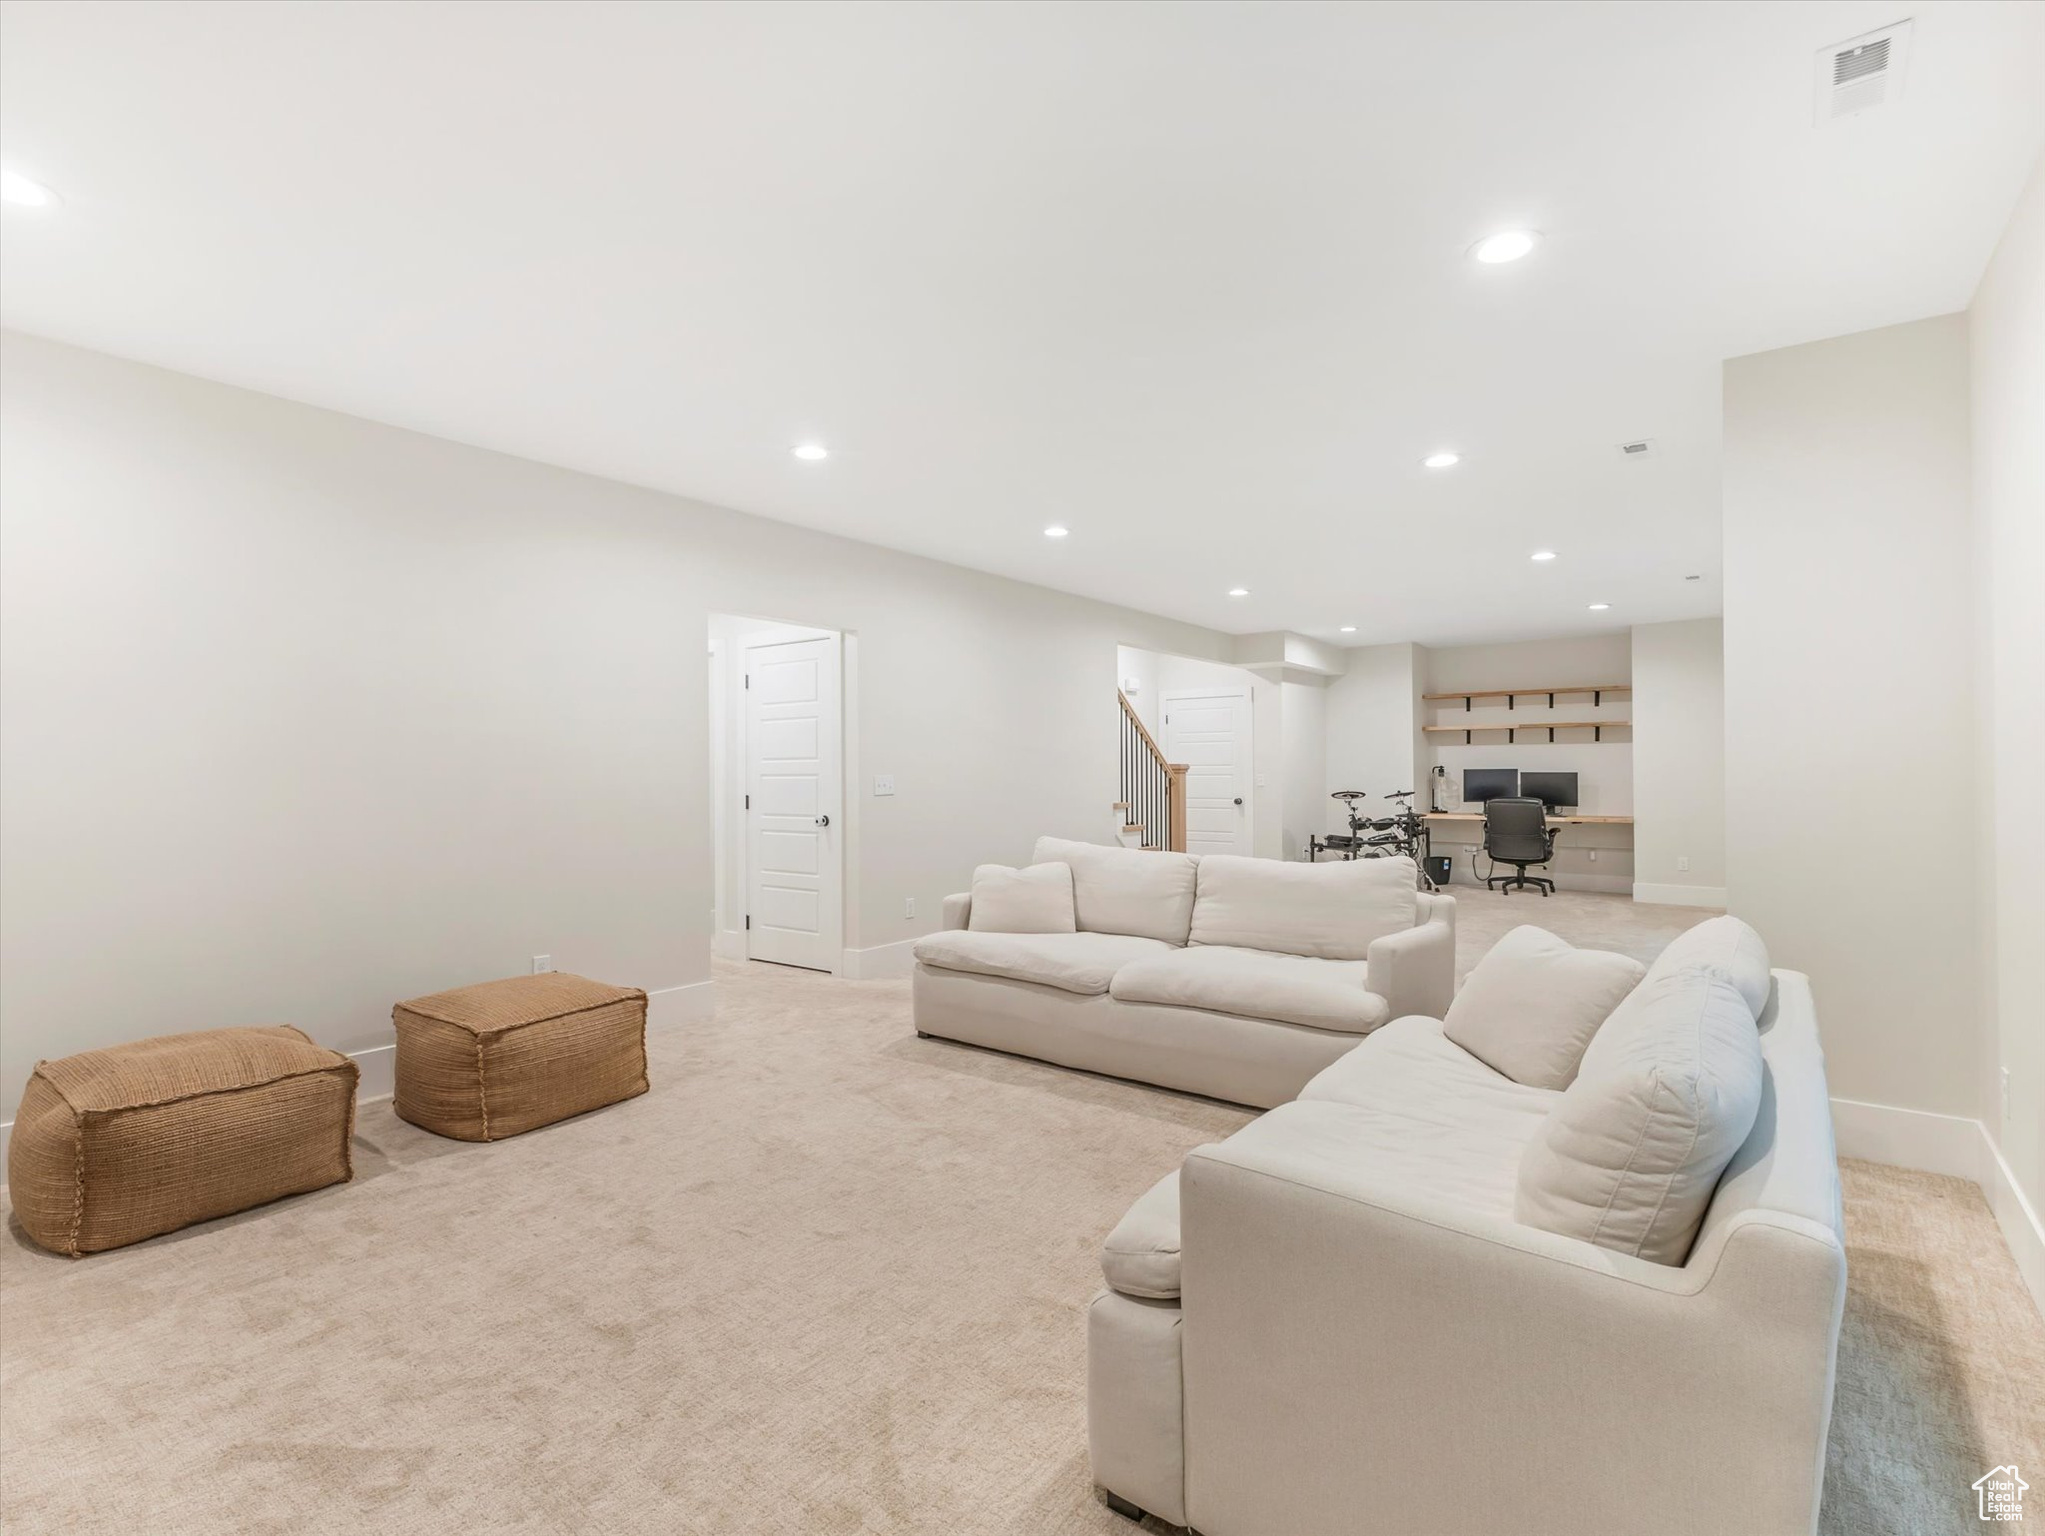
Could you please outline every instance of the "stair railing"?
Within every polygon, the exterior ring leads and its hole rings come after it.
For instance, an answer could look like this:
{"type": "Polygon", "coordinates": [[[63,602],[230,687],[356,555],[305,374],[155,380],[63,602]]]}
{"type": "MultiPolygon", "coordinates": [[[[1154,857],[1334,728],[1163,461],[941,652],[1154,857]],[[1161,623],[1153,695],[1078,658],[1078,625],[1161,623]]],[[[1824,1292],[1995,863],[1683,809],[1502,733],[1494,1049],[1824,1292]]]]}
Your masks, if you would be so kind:
{"type": "Polygon", "coordinates": [[[1117,689],[1121,716],[1120,779],[1124,827],[1140,829],[1144,849],[1186,852],[1186,775],[1190,765],[1169,763],[1122,690],[1117,689]]]}

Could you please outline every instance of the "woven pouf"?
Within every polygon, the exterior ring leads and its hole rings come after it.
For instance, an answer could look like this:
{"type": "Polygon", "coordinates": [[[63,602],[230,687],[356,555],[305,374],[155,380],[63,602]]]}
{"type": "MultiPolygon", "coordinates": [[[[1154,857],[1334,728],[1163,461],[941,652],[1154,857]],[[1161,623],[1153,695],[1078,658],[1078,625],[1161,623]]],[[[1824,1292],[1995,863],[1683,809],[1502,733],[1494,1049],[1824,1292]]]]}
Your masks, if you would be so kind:
{"type": "Polygon", "coordinates": [[[316,1045],[295,1027],[224,1029],[159,1037],[37,1064],[16,1114],[7,1160],[12,1207],[25,1232],[42,1247],[71,1256],[113,1248],[351,1178],[350,1142],[359,1069],[347,1057],[316,1045]]]}
{"type": "Polygon", "coordinates": [[[392,1011],[397,1037],[395,1110],[402,1119],[443,1136],[470,1141],[499,1140],[647,1092],[649,1087],[645,1046],[646,994],[638,989],[607,985],[561,971],[469,986],[401,1003],[392,1011]]]}

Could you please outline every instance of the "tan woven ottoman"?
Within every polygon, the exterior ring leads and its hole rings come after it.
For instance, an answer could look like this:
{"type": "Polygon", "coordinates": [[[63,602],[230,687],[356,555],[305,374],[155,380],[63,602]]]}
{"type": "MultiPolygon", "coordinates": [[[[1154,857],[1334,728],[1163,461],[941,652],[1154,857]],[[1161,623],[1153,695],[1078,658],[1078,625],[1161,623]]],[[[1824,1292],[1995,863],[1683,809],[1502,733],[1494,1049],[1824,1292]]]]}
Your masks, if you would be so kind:
{"type": "Polygon", "coordinates": [[[465,987],[401,1003],[392,1011],[397,1038],[395,1109],[400,1118],[440,1135],[470,1141],[499,1140],[647,1092],[649,1087],[645,1047],[646,994],[639,989],[611,986],[560,971],[465,987]]]}
{"type": "Polygon", "coordinates": [[[11,1205],[25,1232],[45,1248],[74,1257],[119,1246],[352,1178],[350,1143],[359,1068],[345,1056],[318,1046],[295,1027],[225,1029],[165,1036],[39,1063],[23,1094],[7,1155],[11,1205]]]}

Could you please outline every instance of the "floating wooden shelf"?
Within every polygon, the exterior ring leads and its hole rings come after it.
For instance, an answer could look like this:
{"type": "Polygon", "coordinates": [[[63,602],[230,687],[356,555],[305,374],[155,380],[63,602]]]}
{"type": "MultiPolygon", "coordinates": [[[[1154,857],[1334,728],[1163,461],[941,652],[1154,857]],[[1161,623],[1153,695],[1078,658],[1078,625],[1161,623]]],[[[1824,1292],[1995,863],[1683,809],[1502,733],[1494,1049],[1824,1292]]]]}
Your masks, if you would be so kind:
{"type": "Polygon", "coordinates": [[[1595,704],[1600,702],[1604,692],[1631,694],[1631,685],[1581,685],[1484,690],[1465,692],[1423,693],[1423,700],[1430,701],[1463,700],[1467,711],[1473,700],[1503,698],[1507,700],[1509,709],[1518,697],[1546,696],[1552,709],[1556,695],[1571,694],[1591,694],[1595,704]]]}
{"type": "Polygon", "coordinates": [[[1429,734],[1464,734],[1467,745],[1473,732],[1505,731],[1512,741],[1518,730],[1546,730],[1552,743],[1556,730],[1592,729],[1596,740],[1601,740],[1604,728],[1630,729],[1630,720],[1607,719],[1596,721],[1541,721],[1473,723],[1449,725],[1428,725],[1422,728],[1429,734]]]}

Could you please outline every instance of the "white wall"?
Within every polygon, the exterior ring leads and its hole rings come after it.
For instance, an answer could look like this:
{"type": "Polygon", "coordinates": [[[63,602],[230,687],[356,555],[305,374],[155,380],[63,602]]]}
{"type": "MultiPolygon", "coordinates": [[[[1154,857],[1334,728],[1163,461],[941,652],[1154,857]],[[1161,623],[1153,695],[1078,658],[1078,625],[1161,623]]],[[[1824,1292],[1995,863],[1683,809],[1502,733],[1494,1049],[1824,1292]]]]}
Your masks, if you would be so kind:
{"type": "MultiPolygon", "coordinates": [[[[1364,790],[1372,797],[1359,805],[1374,817],[1389,814],[1393,807],[1381,797],[1407,788],[1416,791],[1415,804],[1425,811],[1428,791],[1419,734],[1421,693],[1425,679],[1426,650],[1409,642],[1357,647],[1347,653],[1347,671],[1330,682],[1325,697],[1326,770],[1324,780],[1327,791],[1364,790]]],[[[1332,799],[1323,805],[1319,831],[1346,831],[1346,814],[1332,799]]]]}
{"type": "Polygon", "coordinates": [[[1984,1003],[1990,1018],[1986,1120],[2034,1210],[2045,1210],[2045,939],[2045,821],[2033,812],[2034,779],[2045,759],[2045,434],[2045,160],[2040,160],[1968,313],[1971,371],[1977,690],[1974,760],[1979,770],[1975,840],[1983,853],[1991,909],[1984,1003]],[[2009,1071],[2009,1106],[2005,1117],[1997,1068],[2009,1071]]]}
{"type": "Polygon", "coordinates": [[[1968,323],[1957,314],[1733,360],[1724,367],[1724,507],[1727,878],[1730,908],[1765,934],[1776,964],[1812,974],[1835,1096],[1974,1118],[1983,1110],[1980,865],[1971,817],[1975,783],[1971,629],[1976,598],[1969,537],[1968,323]]]}
{"type": "Polygon", "coordinates": [[[875,948],[925,932],[979,860],[1025,861],[1039,832],[1102,840],[1116,787],[1115,645],[1124,639],[1183,654],[1225,654],[1226,637],[1165,620],[11,334],[0,348],[0,842],[0,1103],[11,1109],[34,1059],[148,1034],[228,1023],[290,1020],[344,1050],[382,1045],[394,1000],[524,969],[537,951],[567,969],[661,990],[707,982],[712,903],[707,624],[711,611],[784,615],[847,632],[858,653],[847,724],[862,781],[891,772],[899,794],[849,802],[848,943],[875,948]]]}
{"type": "Polygon", "coordinates": [[[1714,618],[1633,627],[1631,641],[1633,692],[1631,696],[1635,900],[1719,907],[1725,903],[1724,692],[1722,619],[1714,618]]]}
{"type": "Polygon", "coordinates": [[[1281,683],[1282,775],[1282,831],[1280,857],[1289,860],[1301,860],[1309,838],[1325,830],[1326,808],[1331,805],[1327,775],[1327,681],[1318,679],[1311,681],[1285,681],[1281,683]]]}

